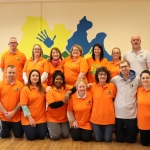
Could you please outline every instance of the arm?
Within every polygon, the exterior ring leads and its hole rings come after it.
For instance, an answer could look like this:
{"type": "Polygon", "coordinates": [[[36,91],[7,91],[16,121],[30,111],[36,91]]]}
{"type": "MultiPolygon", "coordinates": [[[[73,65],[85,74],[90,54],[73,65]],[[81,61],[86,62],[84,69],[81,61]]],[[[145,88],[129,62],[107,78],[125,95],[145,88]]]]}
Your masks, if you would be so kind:
{"type": "Polygon", "coordinates": [[[73,111],[68,111],[68,113],[72,121],[72,125],[71,126],[75,128],[78,128],[78,123],[75,118],[73,111]]]}
{"type": "Polygon", "coordinates": [[[87,73],[81,72],[80,72],[78,76],[77,80],[81,79],[85,79],[84,78],[86,74],[87,73]]]}
{"type": "Polygon", "coordinates": [[[7,111],[3,106],[1,102],[0,103],[0,111],[4,114],[8,113],[7,112],[7,111]]]}
{"type": "Polygon", "coordinates": [[[73,87],[73,88],[66,92],[64,98],[64,102],[67,103],[68,103],[68,101],[70,97],[70,95],[74,94],[76,91],[76,87],[73,87]]]}
{"type": "Polygon", "coordinates": [[[150,62],[148,62],[147,65],[149,72],[150,70],[150,62]]]}
{"type": "Polygon", "coordinates": [[[48,105],[53,109],[58,108],[64,105],[64,101],[60,101],[62,100],[55,102],[54,102],[48,105]]]}
{"type": "Polygon", "coordinates": [[[28,80],[28,78],[26,72],[23,72],[23,76],[24,84],[27,84],[28,80]]]}
{"type": "Polygon", "coordinates": [[[41,76],[41,83],[43,83],[48,77],[48,73],[47,72],[43,72],[43,74],[41,76]]]}

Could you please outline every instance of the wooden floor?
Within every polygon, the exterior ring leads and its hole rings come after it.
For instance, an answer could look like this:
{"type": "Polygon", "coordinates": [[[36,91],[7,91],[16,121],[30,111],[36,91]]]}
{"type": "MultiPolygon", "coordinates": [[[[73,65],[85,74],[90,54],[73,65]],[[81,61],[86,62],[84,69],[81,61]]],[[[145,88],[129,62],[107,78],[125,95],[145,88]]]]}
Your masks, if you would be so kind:
{"type": "Polygon", "coordinates": [[[71,138],[67,139],[61,139],[58,141],[53,141],[48,138],[47,138],[44,140],[27,141],[25,137],[21,139],[17,139],[12,136],[12,137],[5,139],[0,139],[0,150],[150,150],[150,147],[145,147],[140,144],[139,139],[139,135],[137,138],[137,142],[133,144],[123,143],[119,143],[115,142],[115,138],[113,134],[113,142],[109,143],[101,142],[97,142],[93,141],[85,143],[86,142],[77,141],[79,142],[72,141],[72,139],[71,138]]]}

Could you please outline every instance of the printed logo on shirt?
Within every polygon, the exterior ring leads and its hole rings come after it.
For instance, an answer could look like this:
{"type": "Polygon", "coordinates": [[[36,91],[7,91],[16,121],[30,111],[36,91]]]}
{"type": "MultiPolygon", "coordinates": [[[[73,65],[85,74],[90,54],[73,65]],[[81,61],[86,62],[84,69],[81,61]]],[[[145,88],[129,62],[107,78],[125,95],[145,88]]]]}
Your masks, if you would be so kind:
{"type": "Polygon", "coordinates": [[[96,72],[96,68],[95,67],[91,67],[91,74],[95,74],[96,72]]]}
{"type": "Polygon", "coordinates": [[[40,61],[39,66],[43,66],[43,62],[41,62],[40,61]]]}
{"type": "Polygon", "coordinates": [[[18,57],[15,59],[19,61],[21,59],[18,57]]]}
{"type": "Polygon", "coordinates": [[[130,88],[132,88],[133,90],[134,85],[132,84],[130,84],[130,88]]]}
{"type": "Polygon", "coordinates": [[[87,102],[87,105],[91,104],[91,101],[89,99],[87,102]]]}
{"type": "Polygon", "coordinates": [[[111,95],[111,91],[109,89],[107,92],[107,95],[111,95]]]}
{"type": "Polygon", "coordinates": [[[17,92],[19,90],[16,86],[16,88],[14,88],[14,91],[17,92]]]}
{"type": "Polygon", "coordinates": [[[141,54],[140,53],[139,58],[142,58],[143,56],[143,54],[141,54]]]}

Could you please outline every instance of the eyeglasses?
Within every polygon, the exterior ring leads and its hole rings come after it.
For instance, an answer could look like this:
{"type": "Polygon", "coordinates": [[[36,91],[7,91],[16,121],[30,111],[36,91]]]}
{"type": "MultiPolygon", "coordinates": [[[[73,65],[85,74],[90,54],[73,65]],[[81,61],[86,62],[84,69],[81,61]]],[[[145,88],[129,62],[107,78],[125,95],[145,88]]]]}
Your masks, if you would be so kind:
{"type": "Polygon", "coordinates": [[[9,42],[9,44],[17,44],[17,42],[9,42]]]}
{"type": "Polygon", "coordinates": [[[121,69],[129,67],[127,66],[120,66],[121,69]]]}
{"type": "Polygon", "coordinates": [[[114,52],[111,54],[120,54],[120,52],[114,52]]]}
{"type": "Polygon", "coordinates": [[[33,50],[42,50],[40,48],[36,48],[33,50]]]}
{"type": "Polygon", "coordinates": [[[105,73],[100,73],[97,75],[102,76],[107,76],[107,74],[105,73]]]}

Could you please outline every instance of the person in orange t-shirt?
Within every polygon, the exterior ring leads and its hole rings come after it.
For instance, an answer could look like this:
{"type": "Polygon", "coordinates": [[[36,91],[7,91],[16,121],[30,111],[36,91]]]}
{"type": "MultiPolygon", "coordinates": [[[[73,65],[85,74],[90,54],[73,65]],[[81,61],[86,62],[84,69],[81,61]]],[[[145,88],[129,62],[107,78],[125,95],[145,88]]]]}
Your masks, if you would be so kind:
{"type": "Polygon", "coordinates": [[[66,139],[67,138],[68,138],[70,133],[70,129],[68,120],[67,115],[67,103],[68,99],[65,98],[66,93],[70,95],[73,91],[71,90],[73,90],[72,86],[69,86],[65,85],[65,79],[64,75],[60,70],[56,70],[53,75],[52,87],[51,87],[50,91],[46,93],[46,99],[49,106],[46,113],[47,122],[48,132],[49,130],[49,135],[52,140],[57,140],[61,137],[66,139]]]}
{"type": "Polygon", "coordinates": [[[55,70],[61,70],[63,73],[63,67],[61,65],[62,57],[61,52],[57,47],[53,47],[51,50],[49,60],[49,73],[47,85],[50,86],[52,85],[52,76],[55,70]]]}
{"type": "Polygon", "coordinates": [[[140,76],[141,80],[143,86],[139,88],[137,92],[138,106],[138,116],[137,114],[138,127],[140,130],[140,140],[142,145],[146,146],[150,146],[150,71],[146,70],[144,70],[141,74],[140,76]]]}
{"type": "Polygon", "coordinates": [[[111,79],[115,76],[119,75],[120,71],[120,67],[121,57],[121,50],[118,48],[116,47],[112,49],[112,61],[108,62],[107,67],[110,72],[111,76],[111,79]]]}
{"type": "Polygon", "coordinates": [[[108,61],[105,57],[104,59],[104,52],[103,47],[99,44],[95,44],[92,49],[92,57],[87,58],[88,67],[89,67],[88,71],[87,76],[88,83],[92,83],[96,80],[94,79],[95,75],[96,69],[102,66],[105,67],[107,66],[108,61]]]}
{"type": "Polygon", "coordinates": [[[86,59],[83,58],[83,50],[81,46],[76,44],[74,45],[73,45],[70,51],[70,56],[69,56],[63,60],[61,64],[63,67],[65,78],[66,84],[73,86],[75,86],[76,81],[80,79],[88,80],[86,78],[86,74],[88,70],[88,65],[86,59]]]}
{"type": "Polygon", "coordinates": [[[96,69],[95,77],[95,81],[91,86],[91,90],[93,97],[93,104],[91,116],[90,121],[92,123],[92,127],[94,132],[94,136],[96,141],[101,142],[101,141],[110,142],[112,141],[112,137],[115,121],[115,120],[114,99],[116,95],[116,88],[114,84],[112,83],[110,83],[110,73],[107,69],[106,67],[101,67],[96,69]]]}
{"type": "Polygon", "coordinates": [[[71,136],[74,141],[83,140],[81,141],[87,142],[91,141],[92,137],[92,127],[90,121],[91,112],[92,108],[92,96],[91,92],[87,91],[86,90],[87,85],[85,81],[82,79],[77,81],[76,86],[77,92],[72,95],[69,101],[67,111],[68,109],[68,113],[73,121],[72,120],[71,131],[71,136]]]}
{"type": "Polygon", "coordinates": [[[16,67],[13,65],[8,65],[6,69],[6,78],[0,82],[0,117],[2,122],[2,126],[1,137],[4,138],[9,137],[11,129],[12,129],[13,132],[15,137],[17,138],[21,138],[22,137],[24,132],[23,131],[20,119],[21,109],[19,102],[20,100],[20,92],[23,86],[23,85],[20,81],[16,79],[16,67]]]}
{"type": "Polygon", "coordinates": [[[15,71],[17,71],[16,75],[16,79],[23,83],[22,75],[22,71],[25,63],[26,61],[26,55],[25,57],[24,53],[20,52],[17,48],[18,42],[17,44],[17,39],[15,37],[11,37],[9,40],[9,43],[8,44],[10,48],[10,50],[2,55],[1,60],[0,67],[3,73],[3,79],[7,78],[6,77],[6,69],[9,65],[13,65],[15,66],[17,70],[15,71]]]}
{"type": "Polygon", "coordinates": [[[29,74],[31,70],[35,69],[39,71],[40,73],[41,79],[41,83],[46,84],[47,84],[47,80],[49,71],[49,67],[48,62],[46,59],[42,58],[43,54],[43,52],[42,48],[39,44],[35,44],[33,47],[32,53],[32,57],[28,60],[27,60],[23,69],[23,75],[24,83],[27,84],[29,74]]]}
{"type": "Polygon", "coordinates": [[[47,134],[46,115],[46,104],[45,93],[46,85],[42,84],[44,85],[41,84],[40,72],[37,70],[32,70],[29,74],[28,82],[26,86],[25,85],[21,91],[20,98],[20,104],[21,106],[23,111],[21,113],[21,122],[25,133],[28,140],[40,139],[44,139],[45,138],[47,134]]]}

